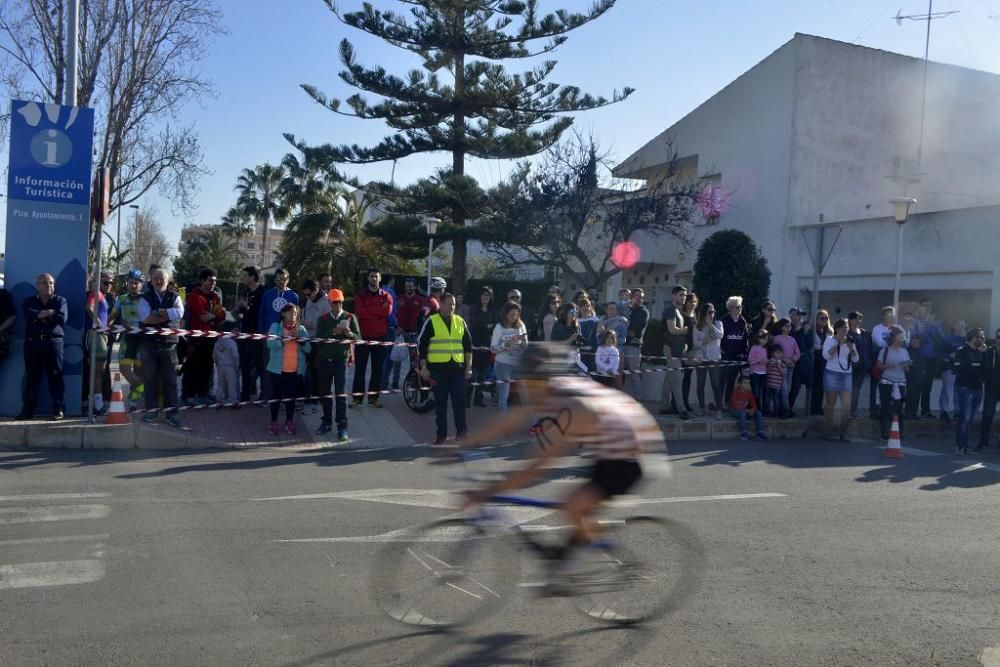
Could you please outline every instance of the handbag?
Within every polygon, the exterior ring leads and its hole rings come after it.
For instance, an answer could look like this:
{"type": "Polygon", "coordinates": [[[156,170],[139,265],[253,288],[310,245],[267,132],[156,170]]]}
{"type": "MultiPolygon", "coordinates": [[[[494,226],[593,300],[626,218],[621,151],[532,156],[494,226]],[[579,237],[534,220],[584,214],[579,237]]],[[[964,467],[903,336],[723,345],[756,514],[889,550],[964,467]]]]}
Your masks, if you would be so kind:
{"type": "Polygon", "coordinates": [[[393,347],[390,353],[390,361],[394,363],[401,363],[409,358],[409,348],[403,344],[405,341],[403,334],[399,334],[396,338],[396,343],[393,347]]]}

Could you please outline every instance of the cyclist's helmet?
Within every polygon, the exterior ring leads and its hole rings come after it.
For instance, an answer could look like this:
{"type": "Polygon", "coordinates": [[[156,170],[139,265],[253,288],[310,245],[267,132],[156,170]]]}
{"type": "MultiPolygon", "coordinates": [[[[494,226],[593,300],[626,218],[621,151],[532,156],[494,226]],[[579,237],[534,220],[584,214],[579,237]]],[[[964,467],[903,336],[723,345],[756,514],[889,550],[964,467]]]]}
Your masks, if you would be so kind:
{"type": "Polygon", "coordinates": [[[143,281],[143,275],[141,270],[134,268],[129,270],[126,276],[128,281],[143,281]]]}
{"type": "Polygon", "coordinates": [[[429,285],[431,290],[443,292],[447,286],[445,279],[441,277],[434,277],[430,279],[429,285]]]}
{"type": "Polygon", "coordinates": [[[545,343],[538,342],[530,344],[521,357],[518,376],[522,380],[540,380],[545,381],[557,375],[569,375],[569,370],[567,361],[570,351],[567,345],[549,342],[545,343]]]}

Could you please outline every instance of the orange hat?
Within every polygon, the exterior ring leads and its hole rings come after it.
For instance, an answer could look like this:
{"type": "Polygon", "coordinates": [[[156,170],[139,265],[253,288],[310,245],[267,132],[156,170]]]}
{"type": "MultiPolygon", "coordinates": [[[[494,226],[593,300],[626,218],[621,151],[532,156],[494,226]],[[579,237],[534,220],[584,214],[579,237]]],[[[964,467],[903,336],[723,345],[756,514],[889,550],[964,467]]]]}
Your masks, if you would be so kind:
{"type": "Polygon", "coordinates": [[[328,300],[331,302],[344,302],[344,296],[342,291],[336,288],[332,288],[328,294],[328,300]]]}

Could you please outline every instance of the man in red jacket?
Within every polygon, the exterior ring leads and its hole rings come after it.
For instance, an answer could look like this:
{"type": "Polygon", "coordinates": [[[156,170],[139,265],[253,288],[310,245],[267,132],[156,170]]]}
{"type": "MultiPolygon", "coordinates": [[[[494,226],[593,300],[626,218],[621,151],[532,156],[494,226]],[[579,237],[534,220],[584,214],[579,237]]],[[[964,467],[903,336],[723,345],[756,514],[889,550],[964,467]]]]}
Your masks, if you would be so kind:
{"type": "MultiPolygon", "coordinates": [[[[360,290],[354,299],[355,311],[362,338],[367,341],[384,341],[388,331],[388,321],[393,305],[392,295],[380,288],[381,276],[380,271],[373,267],[368,270],[366,287],[360,290]]],[[[372,367],[368,390],[369,406],[378,408],[382,407],[380,400],[382,370],[388,347],[367,345],[363,343],[355,346],[355,367],[352,391],[354,395],[351,406],[356,407],[362,405],[365,380],[365,375],[370,359],[372,367]]]]}
{"type": "MultiPolygon", "coordinates": [[[[214,369],[213,358],[214,338],[192,338],[188,339],[189,352],[184,367],[182,379],[182,395],[189,404],[207,403],[214,369]]],[[[199,286],[187,295],[186,314],[189,329],[201,331],[213,331],[225,318],[225,311],[222,307],[220,296],[214,289],[217,281],[215,271],[210,268],[203,268],[199,274],[199,286]]]]}

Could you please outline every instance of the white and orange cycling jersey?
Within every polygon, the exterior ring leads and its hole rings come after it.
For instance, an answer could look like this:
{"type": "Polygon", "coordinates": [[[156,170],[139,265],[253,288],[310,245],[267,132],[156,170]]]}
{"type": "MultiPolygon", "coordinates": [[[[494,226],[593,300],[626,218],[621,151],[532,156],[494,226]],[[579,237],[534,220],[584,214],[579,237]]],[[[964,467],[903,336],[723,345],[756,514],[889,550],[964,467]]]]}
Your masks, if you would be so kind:
{"type": "Polygon", "coordinates": [[[568,376],[559,376],[551,379],[549,385],[551,394],[547,402],[558,428],[571,440],[581,445],[599,460],[639,460],[644,453],[665,452],[665,441],[658,423],[640,403],[621,391],[607,387],[588,378],[568,376]],[[572,424],[572,412],[566,410],[568,400],[573,399],[581,402],[598,418],[599,426],[588,433],[575,433],[572,424]]]}

